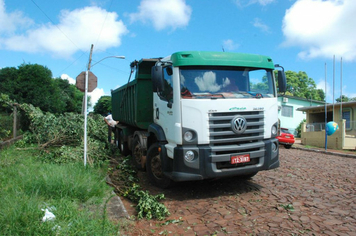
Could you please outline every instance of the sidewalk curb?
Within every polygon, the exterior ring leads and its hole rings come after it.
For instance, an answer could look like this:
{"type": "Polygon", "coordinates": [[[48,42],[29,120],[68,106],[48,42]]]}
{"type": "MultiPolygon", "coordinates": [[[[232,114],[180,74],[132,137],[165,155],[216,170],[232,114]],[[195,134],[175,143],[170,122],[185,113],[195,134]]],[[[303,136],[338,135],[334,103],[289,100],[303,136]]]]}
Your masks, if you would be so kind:
{"type": "Polygon", "coordinates": [[[343,153],[334,152],[319,150],[320,149],[307,148],[296,146],[293,145],[292,147],[293,149],[297,149],[307,151],[319,153],[322,153],[330,155],[335,155],[343,157],[352,158],[356,158],[356,155],[343,153]]]}
{"type": "MultiPolygon", "coordinates": [[[[110,200],[112,208],[108,208],[111,212],[114,215],[118,218],[124,218],[128,219],[130,218],[128,213],[124,205],[119,196],[117,196],[115,192],[113,190],[113,194],[115,194],[116,196],[114,197],[110,200]]],[[[106,176],[106,182],[110,184],[111,186],[113,185],[111,180],[109,176],[106,176]]]]}

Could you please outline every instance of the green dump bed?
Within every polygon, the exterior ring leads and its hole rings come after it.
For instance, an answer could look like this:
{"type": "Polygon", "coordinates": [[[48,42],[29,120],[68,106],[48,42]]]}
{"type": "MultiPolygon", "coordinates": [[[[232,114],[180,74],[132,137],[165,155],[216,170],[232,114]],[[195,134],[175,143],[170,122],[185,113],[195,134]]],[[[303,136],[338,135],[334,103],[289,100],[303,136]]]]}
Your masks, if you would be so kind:
{"type": "Polygon", "coordinates": [[[141,59],[138,63],[134,80],[127,84],[117,89],[112,91],[112,115],[114,120],[118,120],[122,124],[130,125],[142,129],[148,129],[149,124],[153,123],[153,93],[151,75],[151,69],[155,64],[159,60],[155,59],[141,59]]]}

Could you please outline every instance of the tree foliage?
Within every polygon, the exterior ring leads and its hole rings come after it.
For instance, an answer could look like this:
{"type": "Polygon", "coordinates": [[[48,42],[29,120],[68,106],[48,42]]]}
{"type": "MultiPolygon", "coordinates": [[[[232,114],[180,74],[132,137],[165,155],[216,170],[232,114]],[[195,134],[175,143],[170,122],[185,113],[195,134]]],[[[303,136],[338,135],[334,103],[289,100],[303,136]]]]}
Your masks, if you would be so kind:
{"type": "Polygon", "coordinates": [[[70,84],[65,80],[52,78],[52,72],[47,67],[36,64],[23,64],[18,67],[19,68],[11,67],[4,68],[0,70],[0,93],[8,94],[11,99],[19,103],[27,103],[39,108],[45,112],[59,113],[68,112],[81,112],[81,106],[83,95],[75,86],[70,84]]]}
{"type": "MultiPolygon", "coordinates": [[[[28,122],[28,130],[24,135],[23,139],[17,143],[24,146],[30,144],[34,144],[43,152],[45,160],[58,163],[78,161],[82,160],[83,156],[84,117],[81,114],[73,113],[54,114],[49,112],[42,112],[39,108],[27,103],[18,104],[9,99],[7,95],[0,94],[0,106],[11,107],[15,105],[24,112],[25,117],[28,122]]],[[[88,117],[87,123],[88,145],[88,163],[101,163],[110,157],[110,149],[107,148],[107,126],[100,115],[92,115],[88,117]]]]}
{"type": "Polygon", "coordinates": [[[98,101],[94,107],[94,113],[98,114],[105,115],[112,110],[111,100],[111,96],[102,96],[98,101]]]}
{"type": "Polygon", "coordinates": [[[325,94],[323,90],[321,89],[317,89],[316,84],[314,80],[308,76],[306,72],[299,71],[298,73],[293,71],[286,71],[285,74],[286,74],[287,86],[287,90],[286,94],[292,96],[308,99],[311,99],[320,101],[324,101],[325,99],[325,94]]]}
{"type": "Polygon", "coordinates": [[[344,95],[340,96],[340,97],[335,99],[337,103],[338,102],[341,102],[341,98],[342,98],[342,102],[347,102],[356,101],[356,97],[350,98],[345,95],[344,95]]]}
{"type": "MultiPolygon", "coordinates": [[[[69,84],[69,82],[60,78],[56,78],[55,80],[54,78],[54,83],[57,85],[60,90],[61,99],[63,104],[62,109],[63,111],[70,112],[80,113],[82,109],[83,93],[79,90],[77,89],[75,85],[69,84]]],[[[89,100],[90,102],[90,98],[88,98],[89,100]]]]}

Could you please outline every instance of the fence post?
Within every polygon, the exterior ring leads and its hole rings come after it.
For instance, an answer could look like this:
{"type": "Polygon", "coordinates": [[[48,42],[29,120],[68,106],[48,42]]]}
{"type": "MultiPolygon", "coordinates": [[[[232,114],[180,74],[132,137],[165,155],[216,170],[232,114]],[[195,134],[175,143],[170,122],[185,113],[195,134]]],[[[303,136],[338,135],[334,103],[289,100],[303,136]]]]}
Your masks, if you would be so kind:
{"type": "Polygon", "coordinates": [[[14,105],[13,116],[13,138],[16,138],[17,134],[17,109],[16,105],[14,105]]]}

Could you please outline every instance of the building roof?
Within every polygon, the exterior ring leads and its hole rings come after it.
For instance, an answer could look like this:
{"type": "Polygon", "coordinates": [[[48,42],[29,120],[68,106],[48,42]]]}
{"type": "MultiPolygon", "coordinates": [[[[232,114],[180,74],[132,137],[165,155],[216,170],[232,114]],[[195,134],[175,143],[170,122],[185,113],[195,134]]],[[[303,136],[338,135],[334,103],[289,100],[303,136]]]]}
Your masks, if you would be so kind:
{"type": "Polygon", "coordinates": [[[323,104],[323,107],[325,103],[326,102],[312,99],[310,99],[299,97],[287,95],[282,95],[278,94],[278,97],[284,97],[294,99],[303,101],[307,101],[310,102],[310,101],[314,103],[318,103],[323,104]]]}
{"type": "MultiPolygon", "coordinates": [[[[326,104],[326,107],[329,108],[334,106],[335,107],[340,107],[341,105],[343,106],[345,105],[350,106],[355,105],[356,107],[356,101],[350,101],[352,102],[334,103],[335,104],[330,103],[326,104]]],[[[296,110],[301,111],[306,111],[314,109],[325,109],[325,105],[319,105],[321,106],[317,106],[301,107],[296,109],[296,110]]]]}

